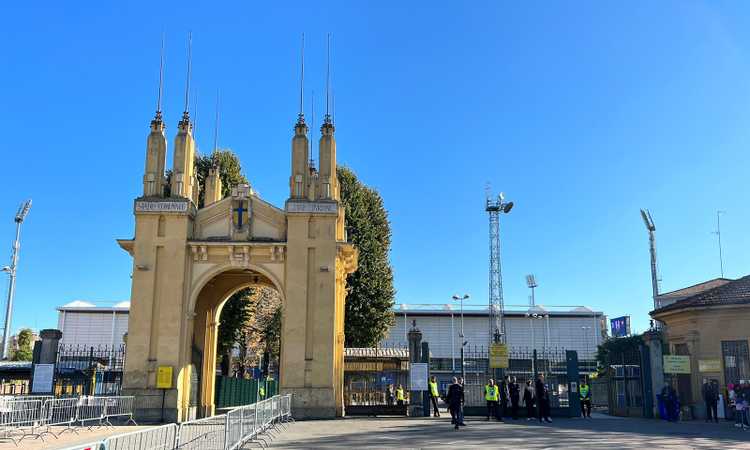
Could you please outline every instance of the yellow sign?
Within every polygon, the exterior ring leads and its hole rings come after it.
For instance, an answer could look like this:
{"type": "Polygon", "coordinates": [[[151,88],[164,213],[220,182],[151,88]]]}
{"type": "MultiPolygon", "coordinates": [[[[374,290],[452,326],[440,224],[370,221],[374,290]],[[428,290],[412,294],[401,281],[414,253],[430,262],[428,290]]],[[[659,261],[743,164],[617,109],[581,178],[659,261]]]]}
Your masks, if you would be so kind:
{"type": "Polygon", "coordinates": [[[664,373],[675,374],[691,374],[690,360],[690,356],[664,355],[663,358],[663,365],[664,373]]]}
{"type": "Polygon", "coordinates": [[[490,347],[489,360],[490,368],[509,368],[509,359],[508,348],[506,344],[498,343],[493,343],[490,347]]]}
{"type": "Polygon", "coordinates": [[[699,372],[721,372],[721,361],[718,359],[712,359],[708,360],[698,360],[699,366],[699,372]]]}
{"type": "Polygon", "coordinates": [[[170,366],[159,366],[157,369],[157,381],[156,385],[157,389],[168,389],[172,388],[172,380],[173,368],[170,366]]]}

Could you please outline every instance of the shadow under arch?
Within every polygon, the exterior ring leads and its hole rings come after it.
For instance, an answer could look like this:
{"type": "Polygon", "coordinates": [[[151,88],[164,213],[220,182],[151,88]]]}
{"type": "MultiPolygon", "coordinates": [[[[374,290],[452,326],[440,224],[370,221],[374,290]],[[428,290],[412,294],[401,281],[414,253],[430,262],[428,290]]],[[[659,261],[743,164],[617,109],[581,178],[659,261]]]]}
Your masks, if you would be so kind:
{"type": "MultiPolygon", "coordinates": [[[[194,369],[200,373],[198,380],[199,396],[191,395],[191,398],[199,397],[198,414],[204,417],[213,415],[215,411],[215,370],[217,362],[217,346],[219,319],[222,309],[232,295],[241,290],[250,287],[264,286],[272,288],[279,293],[283,306],[285,302],[285,294],[281,284],[269,271],[257,266],[240,267],[227,265],[215,268],[202,275],[196,282],[189,302],[193,317],[192,331],[189,343],[190,360],[194,369]]],[[[196,377],[183,377],[183,385],[188,391],[196,388],[189,384],[196,377]]]]}

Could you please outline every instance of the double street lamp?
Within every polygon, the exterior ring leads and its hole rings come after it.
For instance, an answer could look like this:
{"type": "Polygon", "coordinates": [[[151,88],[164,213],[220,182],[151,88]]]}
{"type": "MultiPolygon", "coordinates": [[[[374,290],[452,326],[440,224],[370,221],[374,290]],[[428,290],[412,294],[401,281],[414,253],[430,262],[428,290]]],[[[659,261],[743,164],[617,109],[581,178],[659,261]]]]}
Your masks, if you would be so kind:
{"type": "Polygon", "coordinates": [[[461,375],[465,380],[465,372],[464,349],[465,345],[469,342],[465,339],[464,332],[463,309],[463,301],[469,299],[470,296],[467,294],[462,295],[464,296],[454,295],[452,296],[452,300],[460,302],[460,333],[459,335],[462,341],[461,346],[460,352],[461,366],[461,375]]]}

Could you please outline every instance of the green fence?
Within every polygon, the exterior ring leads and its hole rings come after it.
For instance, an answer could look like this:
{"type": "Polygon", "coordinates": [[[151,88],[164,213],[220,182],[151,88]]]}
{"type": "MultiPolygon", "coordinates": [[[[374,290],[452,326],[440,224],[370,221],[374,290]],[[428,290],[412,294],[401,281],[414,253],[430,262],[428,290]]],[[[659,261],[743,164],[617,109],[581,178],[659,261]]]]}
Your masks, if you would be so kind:
{"type": "Polygon", "coordinates": [[[232,407],[251,404],[258,402],[261,392],[265,392],[261,399],[270,397],[278,393],[278,386],[276,380],[273,379],[265,380],[246,379],[216,376],[215,401],[216,408],[221,408],[232,407]]]}

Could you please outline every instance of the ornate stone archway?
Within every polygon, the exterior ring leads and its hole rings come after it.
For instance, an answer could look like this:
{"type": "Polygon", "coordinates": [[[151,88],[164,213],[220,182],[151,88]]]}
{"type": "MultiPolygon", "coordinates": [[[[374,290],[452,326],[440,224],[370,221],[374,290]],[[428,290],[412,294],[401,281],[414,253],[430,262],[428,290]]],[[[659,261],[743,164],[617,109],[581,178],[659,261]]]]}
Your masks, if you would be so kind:
{"type": "MultiPolygon", "coordinates": [[[[321,128],[319,170],[309,166],[308,128],[300,114],[292,142],[292,168],[289,180],[290,196],[282,210],[263,200],[247,185],[234,186],[229,196],[223,198],[218,166],[211,170],[205,182],[205,207],[197,208],[199,190],[194,171],[194,144],[190,118],[186,112],[179,124],[175,144],[170,196],[164,195],[166,140],[160,111],[153,120],[147,146],[144,195],[134,200],[135,238],[117,241],[133,258],[131,306],[124,383],[124,390],[135,395],[160,395],[155,383],[158,366],[172,367],[174,376],[166,395],[167,418],[177,421],[213,413],[213,377],[207,375],[215,365],[216,324],[222,303],[239,288],[253,284],[266,284],[279,291],[283,299],[280,380],[281,393],[294,393],[293,410],[297,417],[333,417],[343,415],[343,367],[345,276],[356,269],[357,251],[346,242],[343,211],[336,174],[336,148],[333,125],[328,118],[321,128]],[[202,356],[201,403],[198,407],[190,401],[194,388],[196,347],[202,356]]],[[[140,415],[159,413],[157,405],[139,411],[140,415]]]]}

